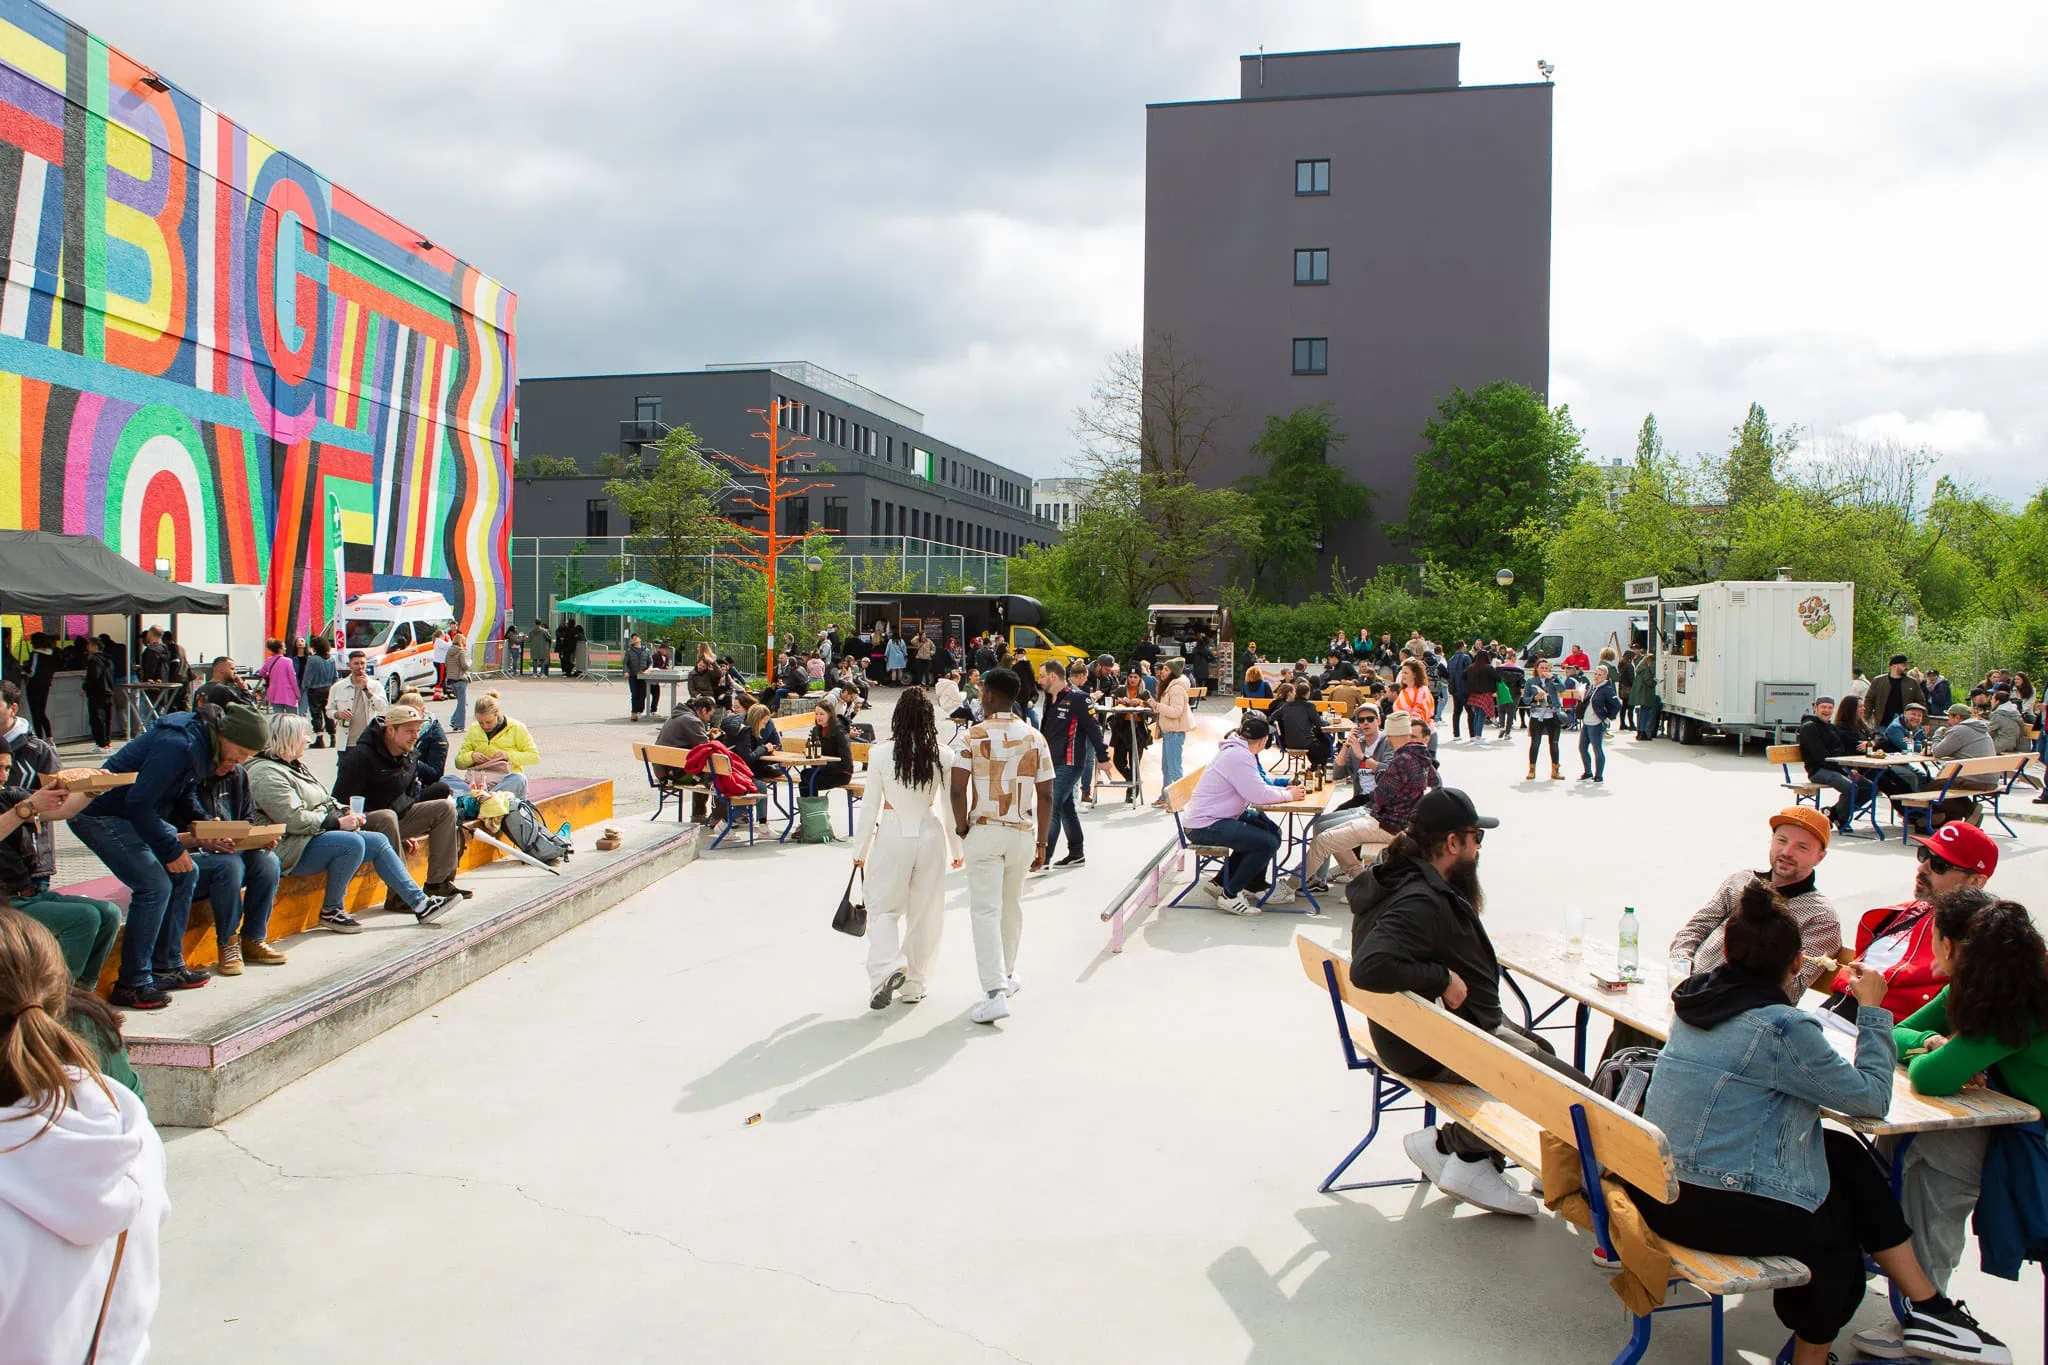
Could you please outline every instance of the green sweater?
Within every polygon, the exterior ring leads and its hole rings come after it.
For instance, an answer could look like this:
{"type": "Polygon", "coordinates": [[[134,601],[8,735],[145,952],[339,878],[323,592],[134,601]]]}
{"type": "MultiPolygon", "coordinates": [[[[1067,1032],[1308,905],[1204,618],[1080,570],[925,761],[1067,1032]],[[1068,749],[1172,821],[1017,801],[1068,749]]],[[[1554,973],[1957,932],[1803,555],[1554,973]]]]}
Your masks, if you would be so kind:
{"type": "Polygon", "coordinates": [[[2048,1031],[2038,1032],[2026,1047],[2015,1051],[1993,1037],[1950,1037],[1946,1008],[1946,989],[1893,1029],[1895,1043],[1914,1090],[1925,1095],[1940,1096],[1957,1094],[1972,1078],[1996,1065],[2003,1081],[2003,1089],[2017,1098],[2048,1112],[2048,1031]],[[1937,1033],[1949,1040],[1934,1051],[1906,1060],[1906,1054],[1937,1033]]]}

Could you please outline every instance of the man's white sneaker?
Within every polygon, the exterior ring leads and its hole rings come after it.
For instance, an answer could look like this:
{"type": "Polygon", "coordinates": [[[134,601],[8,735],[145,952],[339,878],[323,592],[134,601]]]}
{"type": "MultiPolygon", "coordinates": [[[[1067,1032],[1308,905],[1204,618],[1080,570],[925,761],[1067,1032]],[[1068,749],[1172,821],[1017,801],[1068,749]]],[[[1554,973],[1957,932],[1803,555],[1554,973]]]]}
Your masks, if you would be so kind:
{"type": "Polygon", "coordinates": [[[1004,990],[1006,995],[1013,996],[1021,991],[1021,982],[1015,974],[1009,974],[1005,980],[1004,990]]]}
{"type": "Polygon", "coordinates": [[[907,984],[896,993],[896,1001],[900,1004],[912,1004],[920,1002],[926,998],[927,992],[926,987],[921,984],[907,984]]]}
{"type": "Polygon", "coordinates": [[[1273,887],[1271,893],[1266,899],[1265,904],[1274,906],[1292,904],[1296,898],[1295,890],[1290,882],[1283,880],[1276,883],[1273,887]]]}
{"type": "Polygon", "coordinates": [[[1515,1216],[1532,1217],[1542,1208],[1540,1202],[1514,1188],[1489,1160],[1469,1161],[1462,1158],[1448,1161],[1439,1179],[1435,1182],[1443,1192],[1492,1212],[1515,1216]]]}
{"type": "Polygon", "coordinates": [[[975,1023],[990,1024],[1008,1017],[1010,1013],[1007,995],[999,991],[989,995],[974,1007],[970,1014],[970,1019],[975,1023]]]}
{"type": "Polygon", "coordinates": [[[1913,1354],[1905,1345],[1902,1325],[1895,1320],[1889,1320],[1878,1326],[1856,1332],[1853,1337],[1853,1344],[1861,1355],[1879,1359],[1904,1359],[1913,1354]]]}
{"type": "Polygon", "coordinates": [[[1262,913],[1262,907],[1241,894],[1220,895],[1216,902],[1217,908],[1226,913],[1242,916],[1253,916],[1262,913]]]}
{"type": "Polygon", "coordinates": [[[1438,1149],[1436,1141],[1438,1130],[1434,1126],[1423,1128],[1403,1138],[1403,1148],[1408,1157],[1432,1184],[1438,1183],[1450,1158],[1447,1154],[1438,1149]]]}

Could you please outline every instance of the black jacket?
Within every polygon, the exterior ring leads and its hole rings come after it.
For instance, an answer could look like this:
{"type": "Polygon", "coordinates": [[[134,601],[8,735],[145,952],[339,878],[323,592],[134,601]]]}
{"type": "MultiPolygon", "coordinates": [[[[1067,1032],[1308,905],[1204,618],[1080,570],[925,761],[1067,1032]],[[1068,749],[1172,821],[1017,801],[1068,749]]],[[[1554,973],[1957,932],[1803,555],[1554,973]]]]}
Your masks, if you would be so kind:
{"type": "MultiPolygon", "coordinates": [[[[46,883],[54,879],[56,872],[53,834],[45,821],[29,821],[19,826],[13,834],[0,839],[0,893],[18,895],[31,893],[39,882],[46,883]]],[[[0,786],[0,809],[14,807],[30,798],[31,786],[0,786]]]]}
{"type": "MultiPolygon", "coordinates": [[[[1432,1001],[1443,994],[1454,970],[1467,986],[1466,1000],[1454,1013],[1479,1028],[1492,1032],[1503,1022],[1497,955],[1477,911],[1446,884],[1432,865],[1414,859],[1386,855],[1350,883],[1347,894],[1354,912],[1352,984],[1377,994],[1410,991],[1432,1001]]],[[[1439,1063],[1376,1024],[1370,1026],[1374,1047],[1387,1066],[1398,1073],[1426,1077],[1440,1071],[1439,1063]]]]}
{"type": "Polygon", "coordinates": [[[416,740],[413,751],[418,780],[422,786],[440,781],[447,771],[449,747],[448,734],[437,716],[429,716],[423,724],[416,740]]]}
{"type": "Polygon", "coordinates": [[[1069,685],[1056,696],[1047,698],[1041,729],[1056,765],[1084,766],[1095,760],[1093,756],[1106,751],[1094,708],[1085,693],[1069,685]]]}
{"type": "Polygon", "coordinates": [[[1798,742],[1805,767],[1809,777],[1823,771],[1841,771],[1832,759],[1854,752],[1854,746],[1849,743],[1836,726],[1810,713],[1802,718],[1798,731],[1798,742]]]}
{"type": "Polygon", "coordinates": [[[245,767],[238,764],[224,774],[210,774],[194,782],[189,791],[185,809],[173,820],[180,832],[189,830],[194,820],[236,820],[262,823],[254,808],[245,767]]]}
{"type": "Polygon", "coordinates": [[[367,811],[389,810],[400,817],[413,804],[419,787],[417,761],[411,750],[393,755],[384,741],[388,726],[381,716],[373,720],[358,741],[340,754],[333,794],[345,805],[352,796],[363,795],[367,811]]]}
{"type": "Polygon", "coordinates": [[[1278,729],[1283,749],[1290,751],[1314,751],[1319,748],[1328,755],[1329,741],[1321,714],[1310,701],[1293,699],[1269,710],[1269,718],[1278,729]]]}

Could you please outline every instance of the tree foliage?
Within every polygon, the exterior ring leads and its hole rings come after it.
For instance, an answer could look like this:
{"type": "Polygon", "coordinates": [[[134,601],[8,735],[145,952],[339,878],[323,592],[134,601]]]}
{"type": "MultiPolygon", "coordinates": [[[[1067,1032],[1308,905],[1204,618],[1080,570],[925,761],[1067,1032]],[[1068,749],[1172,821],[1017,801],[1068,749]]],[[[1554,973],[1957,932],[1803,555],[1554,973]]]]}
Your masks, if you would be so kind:
{"type": "Polygon", "coordinates": [[[1415,458],[1415,484],[1405,521],[1391,530],[1423,559],[1472,576],[1489,576],[1505,566],[1529,589],[1541,592],[1545,562],[1531,538],[1553,530],[1571,506],[1575,475],[1583,463],[1581,437],[1565,406],[1551,410],[1527,387],[1499,380],[1472,391],[1456,389],[1438,403],[1438,412],[1421,433],[1427,447],[1415,458]]]}
{"type": "Polygon", "coordinates": [[[576,460],[570,457],[560,457],[544,454],[536,454],[519,457],[513,461],[512,473],[514,478],[525,480],[566,478],[580,476],[582,471],[576,460]]]}
{"type": "Polygon", "coordinates": [[[632,533],[627,548],[646,566],[652,566],[662,588],[686,595],[701,595],[706,560],[726,528],[715,501],[726,480],[701,457],[698,439],[687,424],[673,427],[656,446],[656,463],[649,472],[611,479],[605,485],[605,494],[629,519],[632,533]]]}
{"type": "Polygon", "coordinates": [[[1331,450],[1346,439],[1328,402],[1268,417],[1263,430],[1249,449],[1265,468],[1238,481],[1238,487],[1248,495],[1259,525],[1240,555],[1250,588],[1280,599],[1306,591],[1330,532],[1340,523],[1370,516],[1374,492],[1328,461],[1331,450]]]}

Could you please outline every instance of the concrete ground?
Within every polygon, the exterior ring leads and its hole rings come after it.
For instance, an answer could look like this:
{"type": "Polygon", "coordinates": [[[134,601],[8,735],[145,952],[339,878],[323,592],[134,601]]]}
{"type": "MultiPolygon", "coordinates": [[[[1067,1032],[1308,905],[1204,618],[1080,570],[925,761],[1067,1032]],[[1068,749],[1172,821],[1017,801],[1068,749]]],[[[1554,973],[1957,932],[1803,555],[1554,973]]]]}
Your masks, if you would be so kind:
{"type": "MultiPolygon", "coordinates": [[[[992,1028],[966,1021],[976,995],[961,879],[950,885],[941,969],[924,1004],[867,1010],[861,945],[827,928],[851,857],[846,846],[725,848],[209,1131],[169,1132],[173,1201],[156,1338],[164,1362],[557,1361],[1210,1362],[1584,1360],[1612,1358],[1626,1330],[1619,1305],[1586,1258],[1587,1239],[1553,1217],[1506,1221],[1417,1188],[1323,1197],[1315,1185],[1364,1130],[1365,1080],[1342,1069],[1326,1001],[1304,981],[1289,942],[1297,931],[1343,947],[1349,922],[1280,914],[1239,921],[1198,904],[1147,912],[1114,958],[1098,912],[1172,832],[1167,817],[1105,804],[1088,815],[1088,866],[1032,880],[1013,1018],[992,1028]]],[[[1568,905],[1587,913],[1589,944],[1609,942],[1624,904],[1643,916],[1646,960],[1728,871],[1761,863],[1779,775],[1753,753],[1616,739],[1605,786],[1524,781],[1520,738],[1511,744],[1441,743],[1444,776],[1502,819],[1481,864],[1494,925],[1554,928],[1568,905]]],[[[536,727],[551,772],[626,771],[627,723],[596,718],[620,685],[515,683],[507,706],[536,727]]],[[[1911,855],[1897,839],[1839,843],[1819,875],[1847,919],[1909,890],[1911,855]]],[[[1970,1267],[1956,1289],[2024,1361],[2040,1361],[2038,1288],[1989,1280],[1970,1267]]],[[[2041,827],[2020,824],[1993,887],[2030,904],[2048,888],[2041,827]]],[[[1764,1301],[1730,1308],[1730,1359],[1768,1361],[1785,1337],[1764,1301]]],[[[1703,1313],[1660,1319],[1650,1359],[1698,1361],[1706,1351],[1703,1313]]],[[[1367,1177],[1404,1175],[1401,1116],[1355,1170],[1367,1177]]]]}

